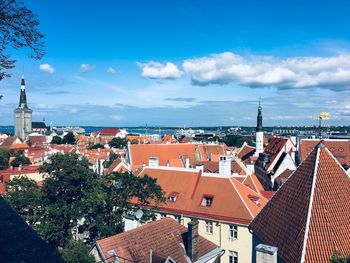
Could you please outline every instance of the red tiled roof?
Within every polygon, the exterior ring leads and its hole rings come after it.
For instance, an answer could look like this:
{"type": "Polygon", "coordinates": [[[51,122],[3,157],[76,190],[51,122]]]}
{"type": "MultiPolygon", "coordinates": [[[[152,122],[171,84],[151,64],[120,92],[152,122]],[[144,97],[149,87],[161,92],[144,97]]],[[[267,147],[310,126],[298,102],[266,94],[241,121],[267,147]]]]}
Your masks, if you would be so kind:
{"type": "Polygon", "coordinates": [[[277,178],[283,183],[288,179],[293,172],[292,170],[287,169],[281,173],[277,178]]]}
{"type": "Polygon", "coordinates": [[[0,179],[1,177],[3,181],[6,182],[11,179],[11,176],[18,175],[34,174],[39,173],[39,166],[29,165],[25,165],[25,166],[9,168],[5,170],[1,170],[0,173],[0,179]]]}
{"type": "MultiPolygon", "coordinates": [[[[134,262],[146,263],[150,262],[150,250],[152,250],[153,255],[156,256],[159,262],[165,262],[168,256],[169,256],[179,263],[187,263],[184,246],[187,246],[186,241],[187,228],[178,223],[174,220],[170,218],[163,218],[163,219],[153,222],[147,224],[132,230],[97,241],[98,244],[106,258],[110,257],[108,251],[114,250],[117,256],[130,260],[134,262]]],[[[199,257],[203,256],[219,247],[199,235],[199,257]]],[[[106,262],[112,262],[114,258],[112,258],[106,262]]]]}
{"type": "Polygon", "coordinates": [[[253,173],[247,176],[246,177],[242,183],[254,191],[258,193],[262,193],[260,192],[265,190],[264,189],[257,177],[257,176],[253,173]]]}
{"type": "Polygon", "coordinates": [[[0,148],[10,148],[11,144],[12,145],[16,142],[17,138],[16,136],[12,136],[8,137],[4,140],[0,146],[2,147],[0,148]]]}
{"type": "Polygon", "coordinates": [[[178,213],[201,217],[227,221],[244,224],[248,224],[259,211],[267,201],[264,197],[244,185],[234,178],[228,178],[209,176],[202,176],[200,172],[181,169],[171,169],[166,167],[150,168],[146,167],[139,176],[147,175],[158,180],[157,182],[165,192],[166,197],[173,192],[178,192],[179,194],[175,202],[169,202],[156,205],[162,211],[167,211],[171,213],[178,213]],[[202,206],[203,195],[213,195],[213,201],[210,207],[202,206]],[[259,204],[253,201],[249,196],[256,196],[259,200],[259,204]]]}
{"type": "MultiPolygon", "coordinates": [[[[322,140],[322,142],[339,162],[341,164],[350,166],[350,140],[339,140],[325,139],[327,140],[322,140]]],[[[306,157],[320,141],[321,140],[314,140],[306,139],[300,141],[300,145],[299,149],[300,159],[301,161],[305,159],[306,157]]]]}
{"type": "Polygon", "coordinates": [[[101,130],[99,135],[102,136],[116,136],[120,131],[120,129],[118,128],[106,128],[101,130]]]}
{"type": "Polygon", "coordinates": [[[42,146],[46,144],[46,136],[44,135],[36,135],[34,136],[28,136],[28,140],[30,141],[32,146],[42,146]]]}
{"type": "Polygon", "coordinates": [[[329,262],[333,253],[337,251],[346,256],[350,254],[350,221],[348,215],[345,211],[350,211],[350,178],[341,166],[327,149],[322,145],[314,149],[271,199],[249,226],[258,237],[266,244],[278,247],[278,255],[287,263],[302,262],[302,255],[305,255],[305,263],[320,262],[329,262]]]}
{"type": "Polygon", "coordinates": [[[196,144],[131,144],[129,153],[131,156],[132,167],[137,168],[143,165],[143,164],[148,165],[150,157],[159,157],[159,165],[163,166],[167,165],[168,160],[181,158],[183,156],[190,157],[191,161],[200,159],[200,155],[196,149],[196,144]]]}
{"type": "Polygon", "coordinates": [[[246,144],[244,145],[243,145],[238,154],[237,157],[241,159],[242,161],[242,162],[246,163],[249,159],[249,157],[253,155],[255,152],[255,148],[250,146],[246,144]]]}
{"type": "Polygon", "coordinates": [[[287,138],[277,137],[272,137],[269,144],[265,147],[264,152],[265,154],[269,154],[270,156],[270,160],[267,164],[266,170],[267,169],[269,169],[269,167],[274,161],[280,152],[281,152],[288,141],[288,139],[287,138]]]}
{"type": "MultiPolygon", "coordinates": [[[[204,168],[204,172],[213,173],[218,173],[219,171],[219,162],[217,161],[198,161],[194,163],[193,167],[194,167],[198,164],[203,164],[204,168]]],[[[245,175],[245,172],[242,167],[238,164],[236,160],[232,160],[231,163],[231,173],[236,173],[240,175],[245,175]]]]}
{"type": "Polygon", "coordinates": [[[14,150],[19,149],[26,149],[30,147],[26,144],[24,143],[20,143],[18,144],[14,144],[9,147],[9,148],[14,150]]]}

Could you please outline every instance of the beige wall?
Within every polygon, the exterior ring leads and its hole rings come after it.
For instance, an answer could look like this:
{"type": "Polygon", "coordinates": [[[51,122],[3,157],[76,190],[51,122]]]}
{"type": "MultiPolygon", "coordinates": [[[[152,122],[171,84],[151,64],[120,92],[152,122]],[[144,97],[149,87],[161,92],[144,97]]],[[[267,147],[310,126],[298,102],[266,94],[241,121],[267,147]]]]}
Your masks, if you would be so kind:
{"type": "MultiPolygon", "coordinates": [[[[213,234],[209,234],[205,233],[205,220],[199,218],[199,234],[207,239],[211,241],[225,250],[225,254],[221,258],[221,263],[229,263],[229,255],[228,251],[230,250],[238,253],[238,263],[251,263],[252,243],[252,236],[248,230],[247,226],[242,226],[238,225],[238,230],[237,239],[233,240],[229,239],[229,229],[230,223],[225,222],[213,221],[213,234]]],[[[187,216],[182,216],[180,223],[186,227],[191,218],[187,216]]],[[[175,215],[168,214],[165,216],[175,219],[175,215]]],[[[157,214],[157,219],[161,218],[160,214],[157,214]]]]}
{"type": "Polygon", "coordinates": [[[34,180],[36,182],[43,181],[44,179],[44,175],[38,172],[38,173],[25,174],[11,175],[10,180],[11,180],[16,177],[25,177],[29,179],[34,180]]]}

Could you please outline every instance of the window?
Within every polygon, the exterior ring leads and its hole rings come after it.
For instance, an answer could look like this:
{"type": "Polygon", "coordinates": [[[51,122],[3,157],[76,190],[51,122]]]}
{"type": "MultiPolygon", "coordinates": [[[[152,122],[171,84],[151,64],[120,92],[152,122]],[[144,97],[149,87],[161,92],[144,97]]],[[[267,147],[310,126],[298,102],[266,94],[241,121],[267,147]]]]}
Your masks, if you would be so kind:
{"type": "Polygon", "coordinates": [[[213,222],[207,221],[206,220],[205,227],[205,233],[208,234],[213,234],[213,222]]]}
{"type": "Polygon", "coordinates": [[[179,193],[175,192],[173,192],[169,194],[168,199],[170,202],[175,202],[179,193]]]}
{"type": "Polygon", "coordinates": [[[168,199],[169,201],[174,202],[176,201],[176,196],[169,196],[168,199]]]}
{"type": "Polygon", "coordinates": [[[213,201],[213,196],[205,195],[203,198],[201,205],[204,206],[210,207],[213,201]]]}
{"type": "Polygon", "coordinates": [[[234,251],[228,251],[229,253],[228,252],[229,259],[229,263],[238,263],[238,253],[234,251]]]}
{"type": "Polygon", "coordinates": [[[231,240],[236,239],[237,239],[238,231],[237,225],[230,225],[229,232],[229,237],[231,240]]]}
{"type": "Polygon", "coordinates": [[[164,218],[168,216],[164,213],[161,213],[160,216],[162,218],[164,218]]]}

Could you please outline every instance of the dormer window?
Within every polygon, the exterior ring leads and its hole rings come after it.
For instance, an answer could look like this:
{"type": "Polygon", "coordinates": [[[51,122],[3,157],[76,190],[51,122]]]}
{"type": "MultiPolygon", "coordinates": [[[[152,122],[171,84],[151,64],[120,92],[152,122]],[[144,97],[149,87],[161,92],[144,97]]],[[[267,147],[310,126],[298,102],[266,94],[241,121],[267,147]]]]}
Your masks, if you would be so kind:
{"type": "Polygon", "coordinates": [[[248,198],[252,201],[258,206],[260,206],[259,197],[252,195],[248,195],[248,198]]]}
{"type": "Polygon", "coordinates": [[[203,206],[210,207],[212,204],[213,200],[213,196],[208,195],[204,195],[202,201],[201,205],[203,206]]]}
{"type": "Polygon", "coordinates": [[[173,202],[175,202],[179,194],[180,193],[175,192],[171,192],[173,193],[170,193],[168,197],[168,201],[173,202]]]}

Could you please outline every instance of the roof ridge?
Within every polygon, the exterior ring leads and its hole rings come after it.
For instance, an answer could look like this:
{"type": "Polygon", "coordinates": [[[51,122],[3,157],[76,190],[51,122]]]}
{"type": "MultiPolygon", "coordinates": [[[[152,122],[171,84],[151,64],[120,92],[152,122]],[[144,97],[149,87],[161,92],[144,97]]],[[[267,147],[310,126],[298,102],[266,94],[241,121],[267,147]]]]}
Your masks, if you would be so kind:
{"type": "MultiPolygon", "coordinates": [[[[234,183],[233,183],[232,179],[233,179],[238,182],[239,182],[239,181],[232,177],[230,178],[229,179],[230,183],[231,183],[239,196],[245,206],[252,218],[253,220],[254,216],[252,212],[249,208],[241,194],[238,190],[234,183]]],[[[250,187],[249,189],[251,190],[250,187]]]]}
{"type": "MultiPolygon", "coordinates": [[[[317,149],[316,158],[314,165],[314,172],[312,178],[312,185],[309,200],[309,204],[306,222],[304,235],[304,239],[303,244],[301,257],[300,262],[303,263],[304,263],[305,259],[307,243],[309,229],[313,203],[315,187],[317,176],[318,169],[320,156],[320,151],[324,148],[318,147],[314,149],[317,149]]],[[[324,144],[319,144],[320,146],[324,144]]]]}

